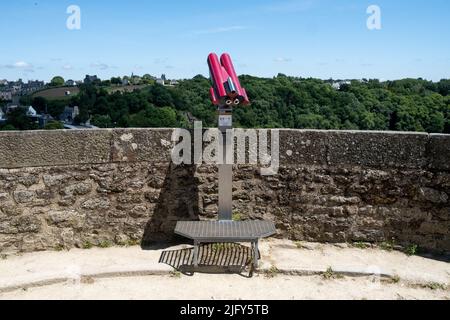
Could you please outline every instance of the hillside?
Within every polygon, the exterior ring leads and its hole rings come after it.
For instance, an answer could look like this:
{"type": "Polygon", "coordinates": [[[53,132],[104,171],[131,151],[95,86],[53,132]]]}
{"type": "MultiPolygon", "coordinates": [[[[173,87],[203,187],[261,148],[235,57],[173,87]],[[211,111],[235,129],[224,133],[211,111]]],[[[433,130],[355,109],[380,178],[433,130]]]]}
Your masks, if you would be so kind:
{"type": "Polygon", "coordinates": [[[35,97],[40,97],[44,98],[48,100],[67,100],[71,98],[71,96],[77,95],[80,91],[81,90],[77,87],[72,86],[70,87],[60,87],[47,89],[40,91],[37,92],[32,95],[33,99],[35,97]],[[71,95],[66,95],[66,91],[70,91],[71,95]]]}
{"type": "MultiPolygon", "coordinates": [[[[252,104],[248,107],[235,109],[234,127],[253,128],[287,128],[310,129],[416,131],[435,133],[450,133],[450,79],[433,82],[420,79],[406,79],[394,81],[363,80],[341,81],[310,79],[290,77],[281,74],[273,78],[260,78],[246,75],[240,77],[242,85],[246,88],[252,104]]],[[[31,103],[39,110],[43,110],[46,105],[51,115],[56,115],[63,110],[65,105],[79,106],[81,115],[76,120],[81,123],[91,119],[91,123],[97,126],[106,128],[117,127],[191,127],[189,120],[196,119],[203,120],[204,126],[217,127],[216,110],[209,100],[210,80],[200,75],[192,79],[184,80],[174,87],[165,87],[155,83],[132,91],[126,90],[112,92],[105,87],[86,85],[79,86],[79,93],[72,88],[72,96],[64,96],[66,88],[51,89],[35,94],[48,100],[47,103],[40,98],[31,99],[31,103]]]]}

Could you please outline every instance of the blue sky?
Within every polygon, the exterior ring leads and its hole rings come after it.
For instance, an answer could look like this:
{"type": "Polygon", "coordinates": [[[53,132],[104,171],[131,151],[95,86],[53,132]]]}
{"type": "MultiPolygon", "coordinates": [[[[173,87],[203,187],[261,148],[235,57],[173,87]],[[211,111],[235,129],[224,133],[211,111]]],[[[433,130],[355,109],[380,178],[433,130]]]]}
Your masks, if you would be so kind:
{"type": "Polygon", "coordinates": [[[225,1],[205,0],[176,0],[166,1],[132,0],[122,1],[100,0],[17,0],[13,1],[0,1],[2,39],[0,49],[0,79],[39,79],[48,80],[54,75],[61,75],[66,78],[81,79],[87,74],[96,74],[103,78],[134,73],[158,75],[165,73],[170,78],[187,78],[199,74],[207,75],[206,57],[209,52],[229,52],[234,59],[238,73],[272,77],[279,72],[294,76],[327,78],[363,78],[396,79],[407,77],[433,79],[450,78],[450,0],[229,0],[225,1]],[[381,8],[382,30],[371,30],[366,27],[368,5],[376,4],[381,8]],[[66,29],[67,7],[73,4],[81,8],[81,30],[66,29]]]}

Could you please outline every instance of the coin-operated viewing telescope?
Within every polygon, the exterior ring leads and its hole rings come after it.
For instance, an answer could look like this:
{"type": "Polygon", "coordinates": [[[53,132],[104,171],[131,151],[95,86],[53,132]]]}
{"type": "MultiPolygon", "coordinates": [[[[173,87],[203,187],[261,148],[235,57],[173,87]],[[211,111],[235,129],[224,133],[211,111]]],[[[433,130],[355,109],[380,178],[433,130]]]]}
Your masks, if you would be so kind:
{"type": "Polygon", "coordinates": [[[208,61],[213,87],[210,88],[210,95],[212,103],[220,107],[230,107],[242,105],[247,105],[250,103],[245,89],[241,87],[240,83],[235,71],[233,64],[229,55],[225,53],[221,56],[220,63],[217,55],[213,53],[208,56],[208,61]]]}
{"type": "Polygon", "coordinates": [[[252,243],[253,266],[257,267],[260,256],[258,247],[259,239],[268,237],[276,233],[275,224],[269,221],[233,221],[232,209],[233,171],[233,164],[227,162],[227,154],[233,155],[232,150],[234,139],[227,139],[228,132],[232,134],[233,123],[232,112],[234,107],[244,106],[250,103],[246,90],[242,88],[229,55],[224,53],[219,61],[217,54],[211,53],[208,57],[208,63],[210,71],[212,84],[210,95],[212,103],[218,107],[218,126],[222,136],[219,142],[223,158],[218,167],[219,174],[218,211],[218,221],[179,221],[175,229],[175,233],[188,238],[194,240],[194,247],[192,260],[195,267],[205,263],[205,256],[199,251],[201,243],[237,243],[248,242],[252,243]]]}

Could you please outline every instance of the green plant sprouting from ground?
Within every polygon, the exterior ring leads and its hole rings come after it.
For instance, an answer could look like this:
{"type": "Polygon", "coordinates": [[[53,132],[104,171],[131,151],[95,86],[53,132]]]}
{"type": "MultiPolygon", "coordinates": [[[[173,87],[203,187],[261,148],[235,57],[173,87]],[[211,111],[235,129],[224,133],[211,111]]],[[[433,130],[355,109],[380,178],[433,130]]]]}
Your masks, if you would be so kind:
{"type": "Polygon", "coordinates": [[[280,272],[280,271],[276,266],[272,265],[269,269],[264,271],[264,274],[266,278],[273,278],[277,276],[280,272]]]}
{"type": "Polygon", "coordinates": [[[352,245],[353,247],[361,249],[366,249],[370,246],[368,244],[360,241],[356,242],[355,241],[352,245]]]}
{"type": "Polygon", "coordinates": [[[390,282],[395,284],[399,283],[401,279],[400,278],[398,275],[393,275],[395,276],[391,277],[390,282]]]}
{"type": "Polygon", "coordinates": [[[322,277],[327,280],[335,279],[339,279],[343,278],[343,276],[339,274],[336,273],[332,268],[333,267],[329,267],[323,274],[322,272],[322,277]]]}
{"type": "MultiPolygon", "coordinates": [[[[88,241],[87,241],[83,243],[82,248],[87,250],[95,247],[102,248],[109,248],[113,246],[115,244],[110,241],[106,240],[104,240],[97,244],[93,244],[92,242],[88,241]]],[[[115,243],[119,246],[126,247],[138,246],[142,243],[138,240],[130,239],[128,240],[115,243]]]]}
{"type": "Polygon", "coordinates": [[[59,252],[64,250],[65,249],[64,245],[60,244],[59,244],[55,247],[55,251],[58,251],[59,252]]]}
{"type": "Polygon", "coordinates": [[[82,248],[88,250],[88,249],[92,249],[94,246],[91,242],[87,241],[85,243],[84,241],[82,248]]]}
{"type": "Polygon", "coordinates": [[[409,256],[412,256],[417,254],[418,252],[418,246],[414,244],[409,246],[405,249],[405,253],[409,256]]]}
{"type": "Polygon", "coordinates": [[[181,272],[178,271],[178,270],[174,270],[170,272],[170,277],[173,278],[181,278],[181,274],[182,276],[181,272]]]}
{"type": "Polygon", "coordinates": [[[100,248],[108,248],[112,247],[112,243],[106,240],[102,241],[101,241],[99,245],[100,248]]]}
{"type": "Polygon", "coordinates": [[[118,242],[117,244],[118,246],[127,247],[139,246],[141,243],[141,241],[132,239],[128,239],[130,240],[122,241],[118,242]]]}
{"type": "Polygon", "coordinates": [[[212,244],[212,251],[215,252],[216,252],[227,249],[231,249],[235,246],[234,245],[233,243],[216,243],[212,244]]]}
{"type": "Polygon", "coordinates": [[[243,220],[243,216],[238,212],[236,212],[232,214],[232,220],[235,221],[241,221],[243,220]]]}
{"type": "Polygon", "coordinates": [[[390,239],[392,240],[382,242],[380,245],[379,245],[382,250],[389,251],[393,251],[395,246],[395,241],[394,239],[390,239]]]}
{"type": "Polygon", "coordinates": [[[431,282],[424,285],[422,286],[425,288],[432,290],[446,290],[446,286],[447,287],[445,284],[433,282],[431,282]]]}

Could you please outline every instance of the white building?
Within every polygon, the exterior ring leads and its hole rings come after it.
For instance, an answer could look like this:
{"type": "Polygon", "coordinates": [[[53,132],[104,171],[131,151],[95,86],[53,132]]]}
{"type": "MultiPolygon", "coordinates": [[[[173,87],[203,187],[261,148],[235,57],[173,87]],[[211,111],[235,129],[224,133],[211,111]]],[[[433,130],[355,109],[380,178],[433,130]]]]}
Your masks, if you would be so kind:
{"type": "Polygon", "coordinates": [[[0,121],[4,121],[5,119],[5,115],[1,108],[0,109],[0,121]]]}
{"type": "Polygon", "coordinates": [[[346,85],[350,85],[351,83],[351,81],[346,80],[344,81],[336,81],[331,84],[332,87],[336,90],[340,90],[341,86],[346,85]]]}
{"type": "Polygon", "coordinates": [[[27,116],[32,117],[36,117],[38,115],[36,110],[31,106],[29,106],[27,110],[27,116]]]}

